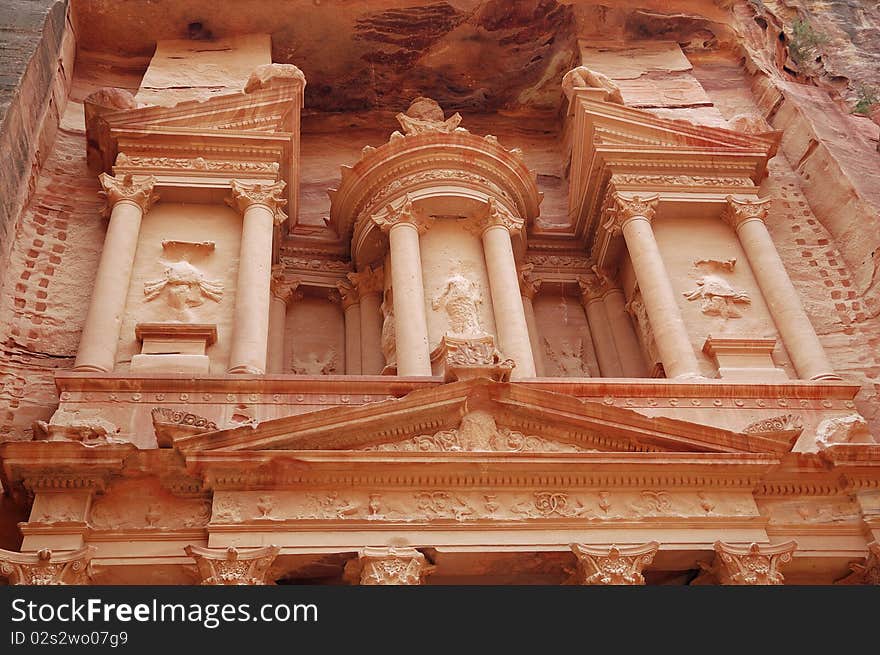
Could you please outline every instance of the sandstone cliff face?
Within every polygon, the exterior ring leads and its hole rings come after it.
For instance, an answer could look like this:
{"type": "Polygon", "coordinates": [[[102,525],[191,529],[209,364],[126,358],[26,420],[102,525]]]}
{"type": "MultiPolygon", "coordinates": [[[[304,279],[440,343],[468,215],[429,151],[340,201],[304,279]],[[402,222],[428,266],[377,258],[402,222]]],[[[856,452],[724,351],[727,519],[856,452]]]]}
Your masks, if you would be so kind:
{"type": "Polygon", "coordinates": [[[307,76],[299,238],[322,238],[329,205],[325,190],[337,184],[340,165],[356,160],[362,145],[380,145],[394,127],[392,117],[416,94],[430,93],[449,111],[461,111],[473,132],[496,134],[506,147],[522,147],[545,195],[540,221],[552,225],[566,221],[566,184],[560,134],[561,75],[598,42],[670,42],[680,44],[689,68],[665,64],[646,51],[633,52],[629,92],[651,111],[683,120],[726,122],[743,113],[757,113],[783,134],[782,147],[761,190],[775,199],[769,226],[784,261],[835,367],[846,379],[863,385],[859,409],[880,434],[880,215],[880,156],[877,152],[879,127],[868,118],[851,114],[862,85],[880,84],[880,10],[872,0],[763,2],[743,1],[628,0],[608,3],[502,0],[398,3],[375,0],[339,4],[291,1],[279,12],[275,0],[221,4],[211,1],[131,3],[73,0],[71,11],[76,30],[64,30],[64,4],[40,3],[47,15],[41,35],[31,32],[30,43],[35,52],[24,71],[26,53],[5,67],[19,91],[8,100],[0,140],[12,166],[0,170],[3,210],[0,214],[0,440],[30,438],[32,421],[48,419],[57,403],[52,372],[72,365],[103,237],[97,181],[86,166],[82,100],[94,88],[114,86],[137,91],[156,39],[271,33],[274,61],[299,64],[307,76]],[[793,61],[790,52],[795,21],[806,22],[825,36],[811,57],[793,61]],[[657,88],[667,89],[665,102],[645,98],[657,88]]]}

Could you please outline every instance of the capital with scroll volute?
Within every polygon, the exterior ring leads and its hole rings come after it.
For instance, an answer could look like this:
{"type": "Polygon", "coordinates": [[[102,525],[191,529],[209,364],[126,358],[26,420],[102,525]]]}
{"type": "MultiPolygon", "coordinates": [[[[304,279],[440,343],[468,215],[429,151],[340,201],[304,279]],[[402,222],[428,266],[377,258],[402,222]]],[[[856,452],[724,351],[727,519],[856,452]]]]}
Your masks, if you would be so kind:
{"type": "Polygon", "coordinates": [[[373,221],[383,232],[387,233],[395,226],[401,224],[410,224],[416,228],[420,234],[424,234],[428,229],[433,219],[414,206],[413,198],[408,193],[400,205],[396,207],[390,203],[382,210],[371,217],[373,221]]]}
{"type": "Polygon", "coordinates": [[[282,179],[272,184],[252,183],[244,183],[237,180],[230,181],[231,195],[226,199],[226,203],[243,214],[250,207],[254,205],[263,205],[272,212],[275,225],[280,225],[287,217],[282,208],[287,204],[287,200],[281,197],[286,184],[282,179]]]}
{"type": "Polygon", "coordinates": [[[768,216],[771,202],[769,198],[752,200],[738,200],[729,195],[726,197],[727,205],[722,214],[722,220],[736,230],[744,223],[750,220],[757,220],[764,222],[768,216]]]}
{"type": "Polygon", "coordinates": [[[153,191],[157,179],[153,176],[143,177],[136,180],[132,174],[126,174],[120,178],[103,173],[99,177],[99,181],[103,189],[100,193],[107,201],[103,214],[105,217],[110,215],[113,207],[119,202],[126,201],[137,205],[145,215],[150,208],[159,198],[153,191]]]}

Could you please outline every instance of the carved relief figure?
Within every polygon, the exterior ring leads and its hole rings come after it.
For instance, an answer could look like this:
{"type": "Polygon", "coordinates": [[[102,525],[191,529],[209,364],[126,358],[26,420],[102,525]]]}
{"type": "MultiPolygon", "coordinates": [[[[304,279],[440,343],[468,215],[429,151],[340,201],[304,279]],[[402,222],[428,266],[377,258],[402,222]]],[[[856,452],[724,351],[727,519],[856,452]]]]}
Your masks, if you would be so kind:
{"type": "Polygon", "coordinates": [[[145,301],[149,302],[164,295],[166,303],[173,311],[173,320],[190,321],[194,318],[189,309],[202,305],[206,298],[219,303],[223,295],[224,285],[220,280],[208,280],[202,271],[190,262],[193,258],[206,256],[214,250],[214,242],[191,243],[174,241],[164,241],[162,245],[167,258],[159,261],[165,265],[162,277],[144,284],[145,301]]]}
{"type": "Polygon", "coordinates": [[[326,352],[319,356],[316,352],[312,351],[303,356],[294,356],[292,362],[291,366],[294,373],[302,375],[330,375],[337,372],[338,362],[338,356],[336,350],[331,347],[326,352]]]}
{"type": "Polygon", "coordinates": [[[480,324],[478,306],[482,302],[477,285],[466,277],[456,273],[449,278],[444,291],[432,300],[432,308],[436,310],[444,306],[448,317],[450,335],[457,337],[477,337],[485,334],[480,324]]]}
{"type": "Polygon", "coordinates": [[[380,308],[384,316],[381,334],[381,345],[386,364],[386,368],[396,368],[396,341],[395,322],[392,293],[390,289],[385,292],[383,301],[380,308]]]}
{"type": "Polygon", "coordinates": [[[737,290],[728,282],[718,275],[704,275],[696,280],[696,287],[692,290],[683,294],[690,301],[701,299],[701,310],[703,314],[719,316],[726,318],[738,318],[742,316],[736,304],[750,304],[751,300],[746,292],[737,290]]]}
{"type": "Polygon", "coordinates": [[[548,357],[557,367],[557,375],[565,377],[590,377],[590,373],[587,365],[583,358],[584,345],[582,337],[572,342],[566,339],[559,340],[559,349],[554,349],[550,341],[544,336],[544,344],[548,357]]]}

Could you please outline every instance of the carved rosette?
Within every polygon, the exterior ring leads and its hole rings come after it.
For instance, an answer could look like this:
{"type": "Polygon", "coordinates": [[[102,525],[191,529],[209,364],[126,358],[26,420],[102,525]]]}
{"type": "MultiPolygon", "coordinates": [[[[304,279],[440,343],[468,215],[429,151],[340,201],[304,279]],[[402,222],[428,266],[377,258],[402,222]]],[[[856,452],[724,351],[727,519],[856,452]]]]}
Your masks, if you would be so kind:
{"type": "Polygon", "coordinates": [[[0,575],[7,577],[11,585],[85,585],[90,583],[89,564],[97,549],[93,546],[87,546],[70,552],[56,553],[48,549],[43,549],[35,553],[19,553],[0,549],[0,575]]]}
{"type": "Polygon", "coordinates": [[[874,541],[867,545],[868,551],[864,563],[855,562],[850,564],[851,573],[843,579],[835,584],[850,585],[880,585],[880,542],[874,541]]]}
{"type": "Polygon", "coordinates": [[[208,548],[189,545],[185,547],[186,553],[195,560],[201,580],[200,585],[225,585],[254,586],[274,584],[266,581],[266,576],[280,549],[278,546],[268,546],[243,552],[234,547],[222,548],[208,548]]]}
{"type": "Polygon", "coordinates": [[[785,582],[781,571],[782,565],[791,562],[798,543],[793,541],[771,546],[763,546],[753,543],[746,547],[735,546],[718,541],[714,545],[716,556],[713,571],[722,585],[781,585],[785,582]]]}
{"type": "Polygon", "coordinates": [[[400,548],[390,547],[384,548],[368,547],[360,550],[358,560],[352,560],[346,565],[345,576],[352,584],[369,585],[419,585],[424,583],[425,578],[434,571],[435,567],[429,564],[423,554],[414,548],[400,548]]]}
{"type": "Polygon", "coordinates": [[[137,205],[143,214],[147,213],[151,207],[160,197],[152,191],[156,182],[156,178],[151,176],[135,180],[132,174],[126,174],[120,178],[112,176],[103,172],[98,178],[103,190],[99,194],[106,199],[106,205],[103,213],[105,217],[110,215],[114,206],[118,203],[124,201],[137,205]]]}
{"type": "Polygon", "coordinates": [[[650,565],[659,548],[659,542],[650,542],[639,546],[621,547],[613,545],[608,548],[591,547],[581,544],[571,544],[571,548],[578,559],[577,579],[579,584],[586,585],[644,585],[645,581],[642,572],[645,566],[650,565]]]}
{"type": "Polygon", "coordinates": [[[750,220],[754,220],[765,221],[769,213],[771,203],[770,199],[752,200],[738,200],[731,196],[726,196],[727,205],[722,214],[722,220],[736,230],[744,223],[750,220]]]}
{"type": "Polygon", "coordinates": [[[378,267],[374,269],[366,266],[362,271],[347,274],[348,279],[356,289],[360,297],[363,297],[372,294],[382,294],[384,287],[384,271],[383,267],[378,267]]]}
{"type": "Polygon", "coordinates": [[[608,230],[613,234],[621,232],[625,224],[634,219],[646,219],[649,223],[653,220],[659,200],[659,195],[655,194],[645,197],[637,195],[626,196],[616,191],[610,196],[606,211],[608,219],[604,226],[608,230]]]}
{"type": "Polygon", "coordinates": [[[424,234],[429,228],[433,220],[415,207],[411,197],[408,193],[404,198],[403,202],[396,208],[393,204],[388,204],[382,211],[372,216],[372,220],[383,232],[388,233],[394,227],[399,224],[409,224],[414,226],[418,230],[419,234],[424,234]]]}
{"type": "Polygon", "coordinates": [[[286,220],[287,216],[282,209],[287,203],[281,196],[286,184],[283,180],[271,184],[251,183],[245,183],[233,179],[230,183],[231,189],[231,195],[226,200],[227,204],[243,214],[249,208],[254,205],[261,205],[267,208],[272,212],[275,225],[279,225],[286,220]]]}
{"type": "Polygon", "coordinates": [[[487,230],[493,227],[502,227],[507,229],[512,235],[521,231],[524,226],[524,220],[514,215],[493,197],[489,197],[486,202],[485,212],[472,218],[467,227],[470,232],[480,236],[487,230]]]}

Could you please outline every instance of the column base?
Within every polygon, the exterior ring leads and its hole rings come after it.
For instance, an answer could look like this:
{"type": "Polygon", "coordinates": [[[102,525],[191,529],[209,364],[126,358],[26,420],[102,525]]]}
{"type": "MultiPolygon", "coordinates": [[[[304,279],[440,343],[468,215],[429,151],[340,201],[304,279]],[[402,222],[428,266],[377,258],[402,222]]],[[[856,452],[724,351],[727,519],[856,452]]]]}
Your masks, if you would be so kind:
{"type": "Polygon", "coordinates": [[[111,371],[106,368],[95,365],[89,364],[81,364],[83,365],[74,366],[71,370],[74,372],[84,372],[103,373],[107,373],[111,371]]]}
{"type": "Polygon", "coordinates": [[[811,377],[809,381],[843,381],[842,377],[836,374],[830,373],[821,374],[811,377]]]}
{"type": "Polygon", "coordinates": [[[265,374],[265,371],[257,368],[246,365],[239,365],[226,370],[227,374],[244,374],[261,375],[265,374]]]}

